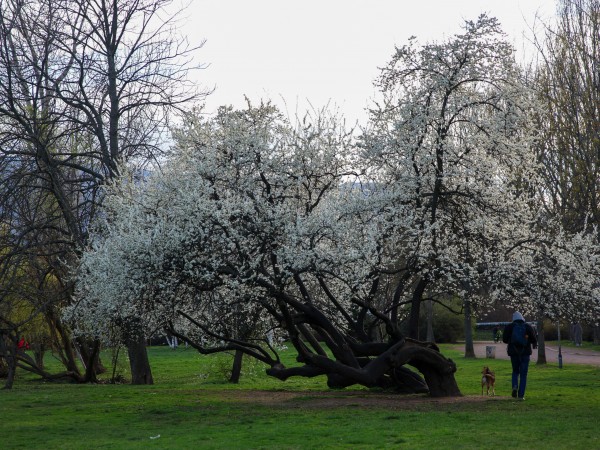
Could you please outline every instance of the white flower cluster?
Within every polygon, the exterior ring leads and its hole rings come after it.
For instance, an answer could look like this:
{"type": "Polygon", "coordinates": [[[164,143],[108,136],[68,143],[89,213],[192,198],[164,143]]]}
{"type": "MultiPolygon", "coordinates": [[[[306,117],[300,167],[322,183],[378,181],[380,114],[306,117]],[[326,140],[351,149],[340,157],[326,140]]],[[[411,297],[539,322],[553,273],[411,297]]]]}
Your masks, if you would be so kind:
{"type": "Polygon", "coordinates": [[[132,317],[141,318],[147,332],[171,325],[203,342],[218,341],[218,336],[247,340],[281,327],[288,333],[302,320],[303,305],[312,305],[341,330],[355,333],[368,310],[371,320],[397,320],[416,291],[423,298],[452,294],[467,297],[481,305],[500,302],[551,316],[577,315],[585,319],[598,317],[598,246],[593,233],[568,236],[539,209],[538,170],[531,148],[533,129],[529,114],[534,106],[512,59],[512,48],[504,42],[495,21],[483,16],[450,42],[415,48],[413,44],[399,49],[379,81],[385,100],[372,113],[372,121],[358,142],[327,112],[292,123],[269,103],[239,111],[223,107],[213,119],[193,111],[175,133],[176,155],[163,170],[140,184],[121,182],[112,186],[107,198],[105,218],[100,232],[80,261],[78,303],[67,311],[78,331],[108,338],[109,326],[132,317]],[[203,327],[191,327],[181,311],[203,327]]]}

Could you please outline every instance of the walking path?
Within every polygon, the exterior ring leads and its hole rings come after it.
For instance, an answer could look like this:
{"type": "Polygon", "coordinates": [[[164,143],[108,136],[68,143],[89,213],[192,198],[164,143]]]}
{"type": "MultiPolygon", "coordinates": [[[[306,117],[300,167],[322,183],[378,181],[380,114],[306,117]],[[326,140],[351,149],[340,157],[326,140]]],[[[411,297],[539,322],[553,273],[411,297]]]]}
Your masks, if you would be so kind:
{"type": "MultiPolygon", "coordinates": [[[[563,365],[572,364],[579,364],[592,365],[600,367],[600,352],[574,347],[562,347],[561,350],[563,365]]],[[[491,346],[495,346],[495,359],[509,359],[506,350],[506,344],[502,343],[495,343],[492,341],[476,341],[474,344],[474,350],[477,358],[486,358],[486,347],[491,346]]],[[[557,345],[545,345],[546,353],[546,359],[548,363],[554,363],[558,364],[558,355],[559,351],[558,346],[557,345]]],[[[534,349],[531,358],[532,362],[537,361],[537,349],[534,349]]],[[[464,352],[464,342],[460,347],[455,348],[464,352]]]]}

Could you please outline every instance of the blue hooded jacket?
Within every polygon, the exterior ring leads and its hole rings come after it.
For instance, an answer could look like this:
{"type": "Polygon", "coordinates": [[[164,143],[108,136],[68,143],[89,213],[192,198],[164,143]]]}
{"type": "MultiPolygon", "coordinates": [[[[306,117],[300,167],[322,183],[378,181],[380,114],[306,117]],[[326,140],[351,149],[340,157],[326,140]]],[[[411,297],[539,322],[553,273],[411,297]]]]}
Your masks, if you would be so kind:
{"type": "Polygon", "coordinates": [[[537,349],[537,339],[536,332],[531,325],[525,323],[526,327],[526,336],[528,340],[528,344],[523,348],[518,348],[510,342],[515,321],[516,322],[525,322],[523,315],[519,312],[515,312],[512,317],[513,321],[512,323],[506,326],[503,332],[503,342],[508,344],[507,349],[508,356],[532,355],[532,347],[537,349]]]}

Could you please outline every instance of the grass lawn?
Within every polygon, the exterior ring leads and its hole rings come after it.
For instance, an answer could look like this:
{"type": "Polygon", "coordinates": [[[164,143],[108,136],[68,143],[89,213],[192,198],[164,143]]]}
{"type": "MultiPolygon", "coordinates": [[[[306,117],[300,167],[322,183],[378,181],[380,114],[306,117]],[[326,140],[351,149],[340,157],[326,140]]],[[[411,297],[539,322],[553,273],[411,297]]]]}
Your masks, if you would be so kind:
{"type": "MultiPolygon", "coordinates": [[[[600,419],[600,368],[571,365],[559,369],[553,364],[540,367],[531,364],[526,402],[517,402],[510,397],[510,362],[501,360],[467,360],[450,346],[445,346],[442,351],[458,363],[457,380],[465,398],[448,401],[415,396],[405,397],[358,389],[329,392],[322,377],[281,381],[267,377],[260,366],[248,363],[239,385],[231,385],[224,380],[231,360],[223,355],[207,357],[198,355],[191,349],[149,348],[155,386],[134,386],[123,384],[74,385],[42,382],[20,371],[13,391],[0,391],[0,449],[117,449],[154,448],[161,449],[198,448],[217,449],[384,448],[479,448],[506,447],[522,449],[600,449],[598,426],[600,419]],[[488,363],[497,374],[496,398],[481,398],[480,373],[482,366],[488,363]]],[[[117,371],[127,376],[125,360],[117,363],[117,371]]]]}

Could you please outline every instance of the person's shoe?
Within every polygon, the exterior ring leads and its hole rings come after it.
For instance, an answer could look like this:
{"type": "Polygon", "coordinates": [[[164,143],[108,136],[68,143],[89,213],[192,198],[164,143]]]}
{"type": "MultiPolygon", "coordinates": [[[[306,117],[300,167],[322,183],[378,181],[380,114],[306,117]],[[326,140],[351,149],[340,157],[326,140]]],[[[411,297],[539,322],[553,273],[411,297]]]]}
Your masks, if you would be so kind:
{"type": "Polygon", "coordinates": [[[525,397],[518,397],[519,402],[520,401],[524,401],[525,399],[525,397]]]}
{"type": "Polygon", "coordinates": [[[517,389],[515,388],[513,388],[512,393],[512,397],[515,398],[517,397],[517,389]]]}

